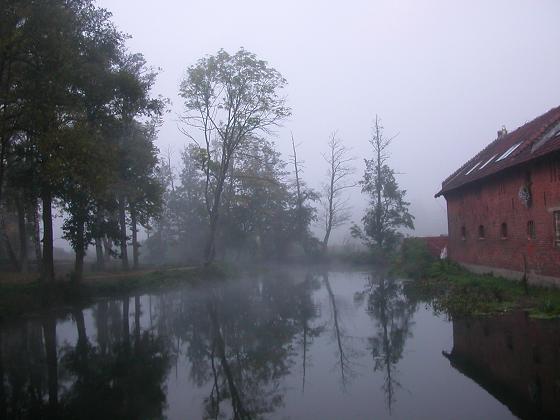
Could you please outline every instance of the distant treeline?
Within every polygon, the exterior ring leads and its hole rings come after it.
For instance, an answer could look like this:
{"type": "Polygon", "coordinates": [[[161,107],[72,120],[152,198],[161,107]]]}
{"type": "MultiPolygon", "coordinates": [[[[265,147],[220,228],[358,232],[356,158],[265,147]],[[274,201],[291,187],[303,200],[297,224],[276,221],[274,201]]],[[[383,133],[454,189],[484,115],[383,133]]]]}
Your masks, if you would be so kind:
{"type": "Polygon", "coordinates": [[[93,0],[8,0],[0,12],[0,224],[2,257],[16,269],[26,273],[32,259],[46,282],[54,280],[53,243],[53,209],[63,214],[63,235],[75,251],[74,279],[81,280],[87,247],[95,245],[96,269],[103,270],[111,259],[119,258],[123,269],[129,269],[128,244],[132,249],[132,266],[137,269],[140,259],[139,229],[143,227],[149,235],[142,253],[153,263],[210,263],[217,257],[231,256],[255,259],[282,258],[294,254],[317,256],[326,254],[330,232],[348,221],[347,189],[360,185],[371,201],[361,227],[353,225],[352,234],[374,248],[389,248],[395,245],[399,227],[413,227],[408,205],[387,163],[389,143],[377,118],[370,142],[374,150],[361,183],[354,180],[353,157],[335,131],[325,144],[323,157],[327,168],[321,192],[311,190],[303,179],[303,164],[298,160],[297,145],[292,136],[293,153],[286,163],[267,136],[291,113],[282,91],[287,82],[278,71],[243,48],[233,55],[221,50],[217,54],[204,57],[188,68],[178,91],[184,100],[182,133],[188,138],[177,177],[169,156],[160,157],[154,142],[168,100],[150,94],[158,72],[148,66],[142,55],[130,53],[125,47],[126,36],[113,25],[110,12],[97,7],[93,0]],[[312,236],[309,225],[318,220],[324,229],[322,241],[312,236]]]}

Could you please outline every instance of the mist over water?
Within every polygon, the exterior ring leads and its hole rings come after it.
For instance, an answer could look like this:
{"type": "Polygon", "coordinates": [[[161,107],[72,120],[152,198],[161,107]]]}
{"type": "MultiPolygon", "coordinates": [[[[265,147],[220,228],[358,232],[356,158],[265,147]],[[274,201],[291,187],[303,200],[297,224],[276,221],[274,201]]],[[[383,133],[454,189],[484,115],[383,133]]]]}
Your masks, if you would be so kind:
{"type": "Polygon", "coordinates": [[[187,418],[476,418],[555,417],[559,412],[554,400],[554,377],[560,373],[558,361],[551,357],[550,349],[558,345],[558,321],[529,320],[522,313],[479,319],[447,320],[411,294],[405,281],[388,279],[378,272],[279,267],[273,270],[236,279],[214,280],[191,286],[185,285],[156,293],[101,299],[92,305],[44,312],[15,323],[3,323],[0,335],[1,365],[6,377],[3,386],[3,406],[8,418],[53,415],[57,418],[99,418],[104,416],[126,418],[164,417],[172,419],[187,418]]]}

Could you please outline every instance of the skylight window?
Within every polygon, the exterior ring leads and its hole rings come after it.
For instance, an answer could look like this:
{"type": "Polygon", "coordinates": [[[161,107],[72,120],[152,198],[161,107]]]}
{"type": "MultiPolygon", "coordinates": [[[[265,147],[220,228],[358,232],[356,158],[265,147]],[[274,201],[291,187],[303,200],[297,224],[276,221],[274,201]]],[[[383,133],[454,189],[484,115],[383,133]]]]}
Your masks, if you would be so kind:
{"type": "Polygon", "coordinates": [[[476,164],[467,172],[466,173],[465,175],[469,175],[472,172],[479,166],[481,162],[479,162],[476,164]]]}
{"type": "Polygon", "coordinates": [[[497,162],[505,159],[509,156],[520,146],[522,142],[520,142],[512,146],[507,150],[496,160],[497,162]]]}
{"type": "Polygon", "coordinates": [[[496,153],[495,155],[494,155],[489,159],[481,166],[478,169],[480,170],[487,166],[497,155],[496,153]]]}

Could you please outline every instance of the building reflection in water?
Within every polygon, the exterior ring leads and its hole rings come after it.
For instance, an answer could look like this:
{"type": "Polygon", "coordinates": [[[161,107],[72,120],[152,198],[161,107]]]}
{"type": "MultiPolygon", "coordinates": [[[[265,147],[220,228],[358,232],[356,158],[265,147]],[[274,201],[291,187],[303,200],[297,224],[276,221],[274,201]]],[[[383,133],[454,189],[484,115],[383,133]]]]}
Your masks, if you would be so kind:
{"type": "Polygon", "coordinates": [[[560,320],[546,320],[532,319],[524,312],[517,312],[494,317],[485,317],[453,320],[453,348],[451,352],[443,354],[450,360],[452,366],[476,382],[504,404],[517,416],[523,418],[560,418],[560,320]]]}

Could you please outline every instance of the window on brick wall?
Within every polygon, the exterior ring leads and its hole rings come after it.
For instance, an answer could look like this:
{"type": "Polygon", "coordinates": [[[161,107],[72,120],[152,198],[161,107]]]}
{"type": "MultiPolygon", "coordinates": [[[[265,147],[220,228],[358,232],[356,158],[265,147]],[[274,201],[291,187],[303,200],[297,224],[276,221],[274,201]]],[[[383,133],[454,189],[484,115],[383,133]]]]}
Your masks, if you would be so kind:
{"type": "Polygon", "coordinates": [[[502,223],[500,229],[500,233],[501,239],[507,239],[508,235],[508,230],[507,223],[503,222],[505,223],[502,223]]]}
{"type": "Polygon", "coordinates": [[[484,225],[479,225],[478,230],[478,235],[479,239],[484,239],[485,237],[485,232],[484,225]]]}
{"type": "Polygon", "coordinates": [[[536,239],[536,232],[535,225],[534,221],[531,220],[527,222],[527,236],[529,240],[533,240],[536,239]]]}
{"type": "Polygon", "coordinates": [[[560,247],[560,211],[554,211],[553,213],[554,221],[555,235],[555,239],[554,243],[556,247],[560,247]]]}
{"type": "Polygon", "coordinates": [[[466,240],[466,228],[467,227],[463,226],[461,228],[461,238],[463,241],[466,240]]]}

